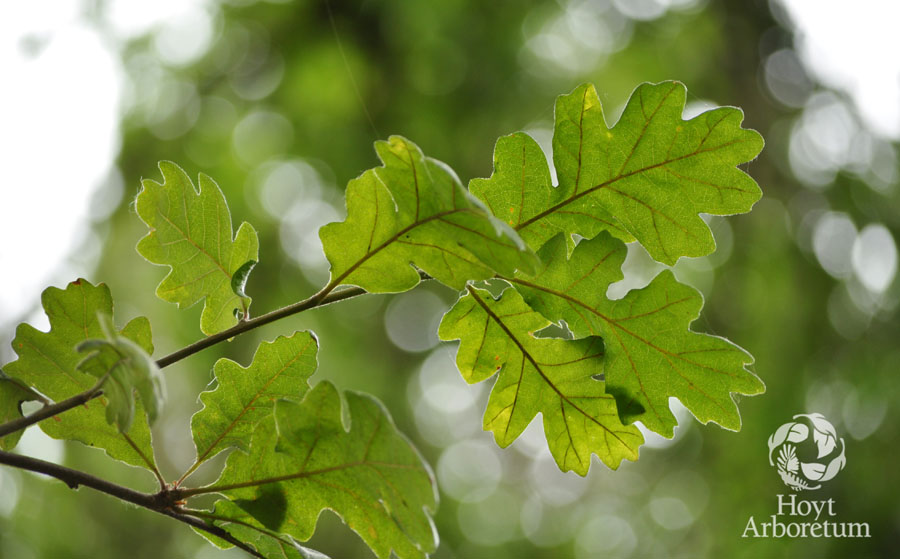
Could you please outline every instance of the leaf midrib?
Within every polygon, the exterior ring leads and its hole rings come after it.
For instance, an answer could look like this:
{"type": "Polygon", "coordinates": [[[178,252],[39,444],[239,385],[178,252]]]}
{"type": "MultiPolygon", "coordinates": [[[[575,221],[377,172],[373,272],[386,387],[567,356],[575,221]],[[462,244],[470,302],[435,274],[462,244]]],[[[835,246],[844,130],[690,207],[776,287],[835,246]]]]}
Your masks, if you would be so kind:
{"type": "MultiPolygon", "coordinates": [[[[669,361],[668,357],[680,360],[690,365],[716,373],[725,375],[734,379],[735,375],[725,370],[715,368],[687,359],[680,353],[674,353],[658,346],[619,324],[622,319],[612,319],[581,300],[562,292],[517,278],[500,278],[509,282],[521,285],[547,293],[565,300],[571,304],[577,304],[603,320],[611,326],[629,335],[649,347],[666,356],[672,369],[692,388],[698,391],[708,400],[725,412],[727,412],[717,400],[698,387],[695,382],[688,378],[676,367],[669,361]]],[[[662,420],[658,412],[656,412],[651,399],[646,392],[638,369],[626,347],[624,342],[617,333],[616,337],[619,344],[631,364],[632,371],[647,402],[653,409],[658,419],[662,420]]],[[[657,313],[664,308],[683,302],[690,298],[686,297],[676,301],[667,303],[663,308],[652,311],[657,313]]],[[[643,314],[626,318],[629,319],[638,318],[652,313],[643,313],[643,314]]],[[[687,330],[691,333],[697,333],[687,330]]]]}
{"type": "Polygon", "coordinates": [[[408,470],[424,471],[419,467],[412,464],[397,464],[386,462],[366,460],[359,460],[315,470],[301,471],[278,476],[219,486],[211,486],[194,490],[185,490],[181,495],[187,497],[207,493],[232,491],[230,490],[252,487],[281,482],[307,478],[361,466],[383,467],[408,470]]]}
{"type": "Polygon", "coordinates": [[[708,149],[696,150],[688,154],[651,165],[620,175],[596,185],[572,196],[535,215],[527,220],[516,225],[514,229],[518,231],[554,213],[581,198],[613,184],[617,182],[648,171],[665,166],[678,161],[734,145],[747,142],[749,140],[735,140],[708,149]]]}
{"type": "Polygon", "coordinates": [[[454,209],[436,213],[419,221],[415,221],[402,229],[383,242],[374,249],[369,251],[337,277],[331,281],[327,289],[322,291],[326,294],[343,283],[342,282],[354,272],[368,260],[412,230],[435,220],[440,220],[445,217],[456,213],[465,212],[475,213],[475,208],[454,208],[454,209]]]}
{"type": "MultiPolygon", "coordinates": [[[[609,324],[621,330],[653,349],[668,356],[682,360],[689,364],[733,377],[735,376],[725,371],[719,370],[685,358],[679,353],[674,353],[662,348],[643,338],[636,333],[624,327],[619,323],[624,320],[629,320],[646,316],[670,306],[689,300],[689,296],[679,300],[667,303],[664,307],[640,314],[619,319],[610,318],[588,304],[579,299],[562,292],[518,278],[512,278],[500,277],[506,281],[515,283],[547,293],[583,307],[609,324]]],[[[687,332],[698,334],[689,330],[687,332]]]]}
{"type": "Polygon", "coordinates": [[[196,469],[222,440],[226,435],[232,431],[237,423],[244,415],[248,410],[252,409],[255,402],[271,385],[285,371],[304,355],[313,342],[311,338],[288,363],[284,365],[270,378],[266,382],[253,396],[247,404],[243,406],[240,412],[228,425],[211,444],[209,444],[204,452],[198,455],[194,465],[189,470],[188,475],[196,469]]]}
{"type": "MultiPolygon", "coordinates": [[[[232,278],[229,273],[220,262],[201,246],[197,244],[197,243],[166,215],[159,209],[157,207],[157,214],[161,217],[171,226],[178,231],[186,241],[196,248],[199,252],[203,254],[212,262],[216,265],[227,278],[232,278]]],[[[165,263],[162,263],[168,265],[174,268],[174,264],[165,263]]],[[[231,241],[233,244],[233,239],[231,241]]]]}
{"type": "MultiPolygon", "coordinates": [[[[532,365],[545,382],[550,387],[556,392],[560,399],[569,405],[601,428],[621,443],[624,447],[629,448],[628,444],[624,441],[613,431],[601,423],[572,401],[569,397],[562,393],[559,389],[545,374],[541,367],[516,336],[511,331],[496,313],[493,312],[485,302],[481,299],[470,285],[466,285],[466,289],[473,298],[482,308],[490,318],[494,320],[506,334],[515,344],[523,355],[532,365]]],[[[568,431],[568,426],[563,413],[563,419],[568,431]]],[[[572,442],[572,446],[574,449],[574,442],[572,442]]]]}

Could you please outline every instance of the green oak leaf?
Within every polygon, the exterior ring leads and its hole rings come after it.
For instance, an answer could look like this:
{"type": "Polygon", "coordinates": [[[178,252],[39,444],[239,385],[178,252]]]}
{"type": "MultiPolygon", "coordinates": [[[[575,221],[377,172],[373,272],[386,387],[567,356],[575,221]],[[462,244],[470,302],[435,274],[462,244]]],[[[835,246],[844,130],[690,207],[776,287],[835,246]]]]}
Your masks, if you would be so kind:
{"type": "Polygon", "coordinates": [[[560,339],[536,338],[533,333],[550,325],[548,320],[527,306],[520,295],[513,289],[507,289],[497,301],[488,292],[470,287],[468,291],[444,317],[438,333],[443,340],[461,339],[456,362],[465,380],[470,383],[482,382],[499,372],[484,415],[483,429],[493,431],[497,444],[505,448],[518,437],[538,413],[542,413],[545,434],[551,453],[562,471],[572,470],[583,476],[588,472],[593,452],[609,467],[615,470],[623,459],[636,460],[643,438],[636,427],[623,425],[620,420],[615,398],[604,391],[604,382],[594,377],[603,373],[604,353],[602,339],[595,337],[572,341],[560,339]]]}
{"type": "MultiPolygon", "coordinates": [[[[266,529],[264,525],[251,515],[239,507],[233,501],[221,500],[216,502],[214,511],[208,517],[205,513],[202,517],[212,520],[214,524],[224,529],[241,542],[250,545],[265,557],[276,559],[330,559],[327,555],[301,545],[289,535],[279,534],[266,529]]],[[[194,530],[218,547],[224,549],[232,548],[232,544],[201,530],[194,530]]]]}
{"type": "Polygon", "coordinates": [[[277,399],[301,400],[308,390],[308,380],[316,369],[317,340],[308,332],[297,332],[289,337],[280,336],[274,341],[260,344],[249,367],[245,368],[228,359],[220,359],[215,363],[214,370],[218,386],[213,390],[202,392],[200,398],[205,406],[193,416],[191,423],[197,458],[182,480],[204,462],[227,448],[236,447],[248,452],[253,428],[261,419],[270,415],[277,399]]]}
{"type": "Polygon", "coordinates": [[[735,166],[755,159],[763,146],[762,137],[754,131],[741,128],[742,110],[731,107],[715,108],[686,121],[681,119],[687,90],[679,81],[640,85],[633,93],[616,125],[608,128],[595,88],[587,83],[556,100],[553,158],[559,184],[553,188],[545,156],[537,143],[523,132],[504,137],[497,142],[494,159],[495,169],[490,179],[473,180],[469,189],[498,216],[508,217],[510,224],[534,250],[560,232],[591,238],[604,229],[626,242],[636,238],[657,261],[672,265],[680,256],[703,256],[715,250],[714,238],[699,213],[726,215],[748,212],[762,194],[754,180],[735,166]]]}
{"type": "Polygon", "coordinates": [[[151,263],[169,266],[170,271],[157,288],[157,296],[180,307],[189,307],[204,299],[200,331],[209,335],[225,330],[247,315],[251,299],[244,294],[244,286],[250,271],[258,259],[258,239],[254,228],[247,222],[242,223],[233,239],[231,215],[222,191],[210,177],[199,174],[199,192],[184,171],[174,163],[163,161],[158,164],[164,180],[162,184],[150,179],[144,179],[135,204],[137,214],[151,231],[138,242],[137,251],[151,263]]]}
{"type": "MultiPolygon", "coordinates": [[[[6,423],[22,417],[21,404],[28,401],[40,400],[41,396],[19,382],[9,377],[0,369],[0,424],[6,423]]],[[[21,430],[0,438],[0,450],[10,450],[15,447],[24,431],[21,430]]]]}
{"type": "MultiPolygon", "coordinates": [[[[25,323],[19,325],[12,346],[19,358],[4,367],[4,371],[11,377],[33,388],[53,401],[60,401],[85,391],[96,385],[98,377],[76,369],[83,356],[74,349],[79,344],[90,339],[101,338],[104,334],[98,320],[98,313],[113,316],[113,303],[108,287],[104,284],[93,285],[84,279],[78,279],[63,289],[51,287],[42,292],[42,303],[50,322],[50,331],[42,332],[25,323]]],[[[106,421],[107,398],[101,396],[59,415],[41,422],[40,426],[49,436],[59,439],[77,440],[87,445],[104,449],[111,457],[133,465],[155,470],[150,433],[143,405],[139,401],[135,405],[135,420],[129,431],[124,434],[106,421]]],[[[122,336],[136,343],[148,354],[152,354],[153,348],[149,321],[143,316],[130,321],[120,332],[122,336]]]]}
{"type": "Polygon", "coordinates": [[[345,393],[346,406],[342,406],[340,394],[332,384],[323,381],[310,390],[301,403],[284,400],[277,401],[272,415],[260,421],[254,431],[249,453],[235,452],[229,456],[221,477],[214,487],[269,530],[306,541],[312,536],[319,515],[324,508],[332,509],[358,534],[380,559],[389,557],[392,551],[400,558],[422,557],[434,551],[437,544],[429,514],[435,510],[437,497],[431,472],[407,439],[398,432],[386,410],[372,397],[351,392],[345,393]],[[342,419],[348,415],[348,428],[342,419]]]}
{"type": "Polygon", "coordinates": [[[668,437],[672,437],[676,421],[669,408],[668,397],[676,397],[703,423],[714,422],[728,429],[739,430],[742,422],[732,394],[754,395],[764,392],[763,382],[745,367],[754,361],[743,349],[720,337],[693,332],[689,326],[699,315],[704,300],[696,290],[677,281],[670,270],[662,271],[647,287],[630,291],[622,300],[609,300],[606,296],[608,285],[622,279],[621,267],[626,253],[626,245],[605,233],[591,240],[582,240],[568,259],[566,246],[562,236],[552,239],[539,252],[543,267],[534,277],[521,274],[509,279],[530,306],[551,320],[564,320],[575,336],[603,336],[606,351],[605,376],[608,391],[616,396],[620,414],[626,422],[640,421],[649,429],[668,437]]]}
{"type": "Polygon", "coordinates": [[[98,313],[97,318],[104,336],[102,339],[89,339],[76,346],[77,351],[89,354],[75,367],[80,371],[86,372],[101,379],[103,392],[107,404],[106,408],[107,422],[118,426],[120,433],[127,433],[131,428],[135,411],[135,392],[142,401],[149,423],[154,423],[159,414],[159,410],[165,397],[161,373],[155,361],[136,343],[116,332],[108,315],[98,313]]]}
{"type": "Polygon", "coordinates": [[[533,254],[510,228],[492,216],[467,192],[451,169],[437,160],[426,157],[416,145],[399,136],[393,136],[387,141],[376,142],[375,148],[384,166],[369,170],[349,182],[346,194],[347,218],[344,222],[328,224],[319,230],[324,250],[331,265],[331,285],[354,284],[370,292],[398,292],[410,289],[421,280],[412,264],[451,287],[461,289],[468,280],[490,278],[494,272],[509,273],[518,268],[532,271],[536,265],[533,254]]]}
{"type": "MultiPolygon", "coordinates": [[[[628,242],[635,240],[608,212],[596,206],[588,212],[578,208],[563,207],[547,212],[564,200],[566,189],[554,186],[543,150],[533,138],[526,133],[518,132],[498,139],[494,152],[494,170],[490,179],[472,179],[469,185],[470,192],[485,203],[493,214],[506,220],[532,249],[537,250],[549,239],[559,233],[567,233],[567,238],[573,243],[571,233],[575,232],[590,238],[600,231],[607,230],[628,242]]],[[[561,180],[564,176],[562,170],[557,170],[561,180]]],[[[562,148],[558,148],[555,153],[561,152],[562,148]]]]}

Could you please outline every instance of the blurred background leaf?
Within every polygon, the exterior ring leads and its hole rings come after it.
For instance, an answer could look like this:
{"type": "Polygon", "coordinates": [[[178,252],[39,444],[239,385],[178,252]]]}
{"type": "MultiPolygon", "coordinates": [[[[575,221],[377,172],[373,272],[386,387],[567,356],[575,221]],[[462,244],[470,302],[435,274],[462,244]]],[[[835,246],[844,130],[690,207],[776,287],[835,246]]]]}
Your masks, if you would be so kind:
{"type": "MultiPolygon", "coordinates": [[[[343,219],[343,190],[348,180],[378,163],[371,142],[400,133],[455,169],[462,180],[490,175],[493,144],[499,136],[525,129],[549,152],[555,97],[586,81],[595,83],[610,119],[615,118],[638,83],[678,78],[688,86],[688,117],[713,104],[739,106],[768,143],[760,158],[744,167],[761,185],[765,196],[750,215],[709,219],[719,250],[706,258],[682,259],[674,268],[677,277],[699,289],[708,301],[695,328],[727,337],[751,352],[768,393],[741,401],[744,429],[738,434],[699,425],[679,405],[672,405],[681,423],[672,442],[649,436],[640,460],[612,472],[597,464],[587,479],[557,471],[536,421],[511,448],[501,452],[480,425],[489,387],[468,387],[454,368],[452,345],[438,345],[436,325],[457,294],[433,284],[402,295],[364,297],[281,321],[165,369],[171,399],[153,430],[160,468],[170,478],[190,465],[194,453],[188,424],[218,356],[248,363],[258,343],[298,329],[313,329],[321,342],[319,378],[377,395],[434,467],[441,490],[438,557],[843,556],[890,556],[899,537],[897,469],[887,462],[898,436],[897,410],[887,399],[898,390],[897,252],[895,240],[900,222],[897,145],[900,129],[900,40],[890,26],[899,18],[891,2],[819,3],[809,8],[797,1],[610,0],[402,2],[398,0],[265,2],[248,0],[139,3],[117,0],[72,0],[18,4],[0,24],[5,85],[1,94],[4,220],[0,220],[0,362],[10,361],[13,326],[24,319],[43,328],[38,295],[47,284],[60,286],[80,275],[110,284],[121,321],[143,314],[151,319],[158,357],[197,339],[200,305],[184,311],[155,299],[154,290],[165,271],[142,261],[133,248],[145,230],[130,205],[143,177],[155,177],[158,160],[175,160],[192,178],[205,171],[222,187],[236,222],[249,220],[260,233],[260,262],[247,282],[257,314],[306,297],[327,281],[328,271],[316,232],[322,224],[343,219]],[[838,519],[870,522],[873,538],[866,540],[741,540],[748,516],[767,517],[785,488],[766,458],[766,438],[795,413],[822,412],[846,439],[848,466],[814,498],[836,498],[838,519]]],[[[92,493],[0,468],[0,557],[236,557],[241,553],[216,550],[178,524],[92,493]]],[[[153,476],[107,460],[94,449],[49,440],[30,428],[17,449],[152,491],[153,476]]],[[[328,513],[309,545],[336,557],[367,556],[363,543],[328,513]]],[[[625,265],[626,280],[610,287],[614,298],[647,283],[660,268],[632,244],[625,265]]],[[[196,482],[212,479],[221,456],[198,470],[196,482]]]]}

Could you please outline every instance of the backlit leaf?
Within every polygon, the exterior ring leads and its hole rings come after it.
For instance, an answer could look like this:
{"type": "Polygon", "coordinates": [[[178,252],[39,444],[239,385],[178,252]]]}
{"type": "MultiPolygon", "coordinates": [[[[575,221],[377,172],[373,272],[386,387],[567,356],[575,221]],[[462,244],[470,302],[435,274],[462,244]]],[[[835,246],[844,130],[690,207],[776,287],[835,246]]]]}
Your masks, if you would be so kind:
{"type": "Polygon", "coordinates": [[[157,295],[162,299],[187,308],[204,299],[201,321],[201,332],[210,335],[226,329],[247,315],[251,299],[244,294],[244,286],[250,271],[258,259],[258,240],[256,232],[249,223],[242,223],[233,239],[231,215],[222,192],[214,181],[203,173],[199,175],[199,192],[184,171],[174,163],[163,161],[158,164],[164,178],[162,184],[150,179],[144,179],[135,205],[138,215],[151,230],[137,245],[138,252],[151,263],[170,266],[170,272],[157,287],[157,295]]]}
{"type": "Polygon", "coordinates": [[[376,142],[376,150],[384,165],[365,172],[348,184],[346,195],[348,217],[344,222],[328,224],[319,231],[330,266],[333,285],[354,284],[370,292],[400,292],[414,287],[421,279],[411,263],[447,285],[461,289],[468,280],[488,278],[496,272],[510,273],[517,268],[531,270],[535,267],[534,255],[508,226],[493,217],[463,188],[454,172],[441,162],[424,156],[416,145],[399,136],[393,136],[386,142],[376,142]]]}
{"type": "Polygon", "coordinates": [[[499,139],[495,152],[495,170],[490,179],[472,181],[471,191],[498,216],[502,216],[535,250],[559,232],[591,238],[603,229],[626,241],[636,238],[656,260],[671,265],[681,256],[703,256],[715,250],[712,234],[698,213],[725,215],[747,212],[762,195],[755,181],[735,166],[753,160],[764,146],[760,134],[740,127],[744,115],[740,109],[725,106],[708,111],[686,121],[681,119],[687,90],[680,82],[641,85],[634,91],[619,121],[609,129],[594,86],[585,84],[556,100],[553,158],[559,184],[552,188],[544,152],[523,132],[499,139]]]}
{"type": "Polygon", "coordinates": [[[429,514],[436,508],[436,496],[431,473],[411,444],[398,432],[386,410],[371,397],[351,392],[345,393],[346,408],[342,410],[341,397],[332,384],[322,381],[309,392],[301,403],[279,400],[271,417],[261,420],[254,431],[249,453],[235,452],[229,456],[222,476],[215,485],[244,512],[250,514],[266,529],[305,541],[312,536],[320,512],[326,508],[333,510],[358,534],[380,559],[389,557],[392,551],[401,558],[422,557],[434,550],[437,544],[429,514]],[[349,417],[348,426],[344,425],[343,414],[349,417]]]}
{"type": "Polygon", "coordinates": [[[614,470],[623,459],[636,460],[643,438],[636,427],[622,425],[617,412],[615,399],[604,391],[604,382],[593,377],[603,373],[604,361],[603,341],[597,337],[575,340],[535,338],[533,333],[549,325],[548,320],[527,306],[515,289],[508,289],[495,301],[486,290],[470,289],[443,318],[439,332],[443,340],[461,339],[456,364],[468,383],[481,382],[500,372],[492,390],[484,417],[484,428],[493,432],[498,445],[505,448],[518,437],[539,412],[543,415],[544,430],[550,450],[561,470],[572,470],[582,476],[588,473],[592,452],[614,470]]]}
{"type": "Polygon", "coordinates": [[[676,397],[703,423],[713,421],[728,429],[739,430],[741,421],[732,393],[751,395],[764,392],[764,384],[744,367],[754,361],[746,351],[722,338],[690,331],[689,325],[699,316],[703,298],[696,290],[677,281],[671,271],[662,271],[647,287],[630,291],[622,300],[610,300],[605,296],[609,284],[622,278],[621,267],[627,250],[624,244],[605,233],[593,239],[580,241],[569,259],[562,236],[551,240],[539,252],[543,265],[534,277],[521,274],[510,280],[528,304],[551,320],[564,320],[576,337],[602,336],[606,345],[605,370],[607,390],[616,396],[621,416],[628,422],[639,420],[649,429],[671,438],[676,421],[669,409],[668,397],[676,397]]]}
{"type": "MultiPolygon", "coordinates": [[[[108,288],[104,283],[94,286],[82,278],[69,284],[64,290],[52,287],[42,293],[42,303],[50,323],[50,332],[42,332],[25,323],[19,325],[12,346],[19,358],[4,367],[4,371],[10,376],[35,389],[53,401],[60,401],[90,389],[97,383],[97,376],[76,369],[83,356],[76,351],[76,345],[90,339],[101,338],[104,334],[98,320],[98,313],[113,316],[113,302],[108,288]]],[[[127,433],[123,434],[106,420],[106,399],[101,396],[57,416],[42,421],[39,425],[52,438],[76,440],[88,445],[104,449],[112,457],[136,466],[155,468],[149,429],[143,406],[138,400],[135,405],[135,420],[127,433]]],[[[142,316],[129,322],[119,333],[123,336],[136,343],[149,355],[153,350],[149,321],[142,316]]]]}
{"type": "Polygon", "coordinates": [[[593,237],[598,231],[607,230],[627,241],[635,240],[607,211],[594,206],[589,213],[578,208],[555,207],[564,201],[567,189],[553,186],[549,168],[543,150],[532,137],[525,133],[520,132],[499,138],[496,144],[494,154],[494,171],[490,179],[473,179],[469,186],[471,193],[486,204],[492,212],[517,230],[522,239],[532,248],[536,250],[558,233],[566,233],[570,240],[572,231],[586,237],[593,237]]]}
{"type": "Polygon", "coordinates": [[[261,419],[271,415],[276,399],[301,400],[308,390],[308,379],[316,370],[317,340],[308,332],[297,332],[289,337],[279,337],[273,342],[263,342],[258,348],[250,366],[246,368],[228,359],[221,359],[215,364],[214,371],[218,385],[215,389],[201,393],[200,398],[205,407],[194,415],[191,422],[197,454],[196,462],[188,472],[227,448],[236,447],[249,451],[250,439],[255,426],[261,419]]]}

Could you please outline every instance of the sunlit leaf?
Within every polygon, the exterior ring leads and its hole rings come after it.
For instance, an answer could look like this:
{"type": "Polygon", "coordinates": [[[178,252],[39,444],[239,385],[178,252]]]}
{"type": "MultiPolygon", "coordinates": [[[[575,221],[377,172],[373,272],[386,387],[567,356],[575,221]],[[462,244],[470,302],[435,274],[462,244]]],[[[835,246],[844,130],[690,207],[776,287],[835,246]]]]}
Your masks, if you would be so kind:
{"type": "MultiPolygon", "coordinates": [[[[96,385],[98,377],[76,369],[83,356],[76,351],[76,346],[87,340],[104,337],[97,313],[113,316],[113,302],[108,288],[105,284],[93,285],[82,278],[69,284],[64,290],[52,287],[42,293],[42,303],[50,324],[50,332],[42,332],[25,323],[19,325],[12,346],[19,358],[4,367],[4,371],[10,376],[35,389],[53,401],[60,401],[85,391],[96,385]]],[[[129,431],[124,435],[106,421],[107,398],[100,397],[40,423],[41,428],[53,438],[76,440],[88,445],[104,449],[112,457],[137,466],[155,468],[147,419],[142,405],[139,401],[135,403],[134,421],[129,431]]],[[[120,332],[122,336],[134,342],[150,355],[153,350],[149,321],[142,316],[129,322],[120,332]]]]}
{"type": "Polygon", "coordinates": [[[754,180],[736,167],[755,158],[764,145],[760,134],[740,127],[743,117],[742,110],[728,106],[707,111],[687,121],[681,119],[687,90],[680,82],[640,85],[633,93],[616,125],[608,127],[594,86],[585,84],[556,100],[553,158],[559,184],[552,188],[545,156],[534,140],[521,132],[499,139],[494,156],[495,170],[490,179],[472,181],[471,191],[497,215],[505,219],[535,250],[559,232],[591,238],[604,229],[625,241],[636,238],[656,260],[671,265],[681,256],[705,256],[716,248],[710,231],[698,213],[725,215],[747,212],[762,195],[754,180]]]}
{"type": "Polygon", "coordinates": [[[137,245],[138,252],[151,263],[170,266],[170,272],[157,287],[157,295],[162,299],[187,308],[204,299],[201,321],[201,332],[210,335],[228,328],[247,315],[251,299],[244,294],[244,286],[250,271],[258,259],[258,240],[256,232],[249,223],[242,223],[233,239],[231,215],[224,197],[217,184],[205,174],[199,174],[199,192],[186,173],[174,163],[163,161],[158,164],[164,178],[162,184],[150,179],[144,179],[135,206],[138,215],[151,230],[137,245]]]}
{"type": "Polygon", "coordinates": [[[345,393],[346,407],[342,411],[341,397],[332,384],[322,381],[309,392],[301,403],[278,400],[272,416],[259,422],[253,434],[249,454],[234,452],[229,457],[224,471],[216,486],[244,512],[250,514],[266,529],[305,541],[312,536],[320,512],[326,508],[333,510],[362,538],[379,558],[388,558],[392,551],[401,558],[422,557],[435,550],[436,542],[429,514],[436,509],[436,497],[432,477],[427,467],[413,447],[396,429],[385,409],[371,397],[351,392],[345,393]],[[348,416],[348,426],[341,418],[348,416]]]}
{"type": "Polygon", "coordinates": [[[523,240],[532,248],[536,250],[558,233],[566,233],[569,238],[572,231],[586,237],[593,237],[598,231],[607,230],[627,241],[635,240],[609,213],[599,207],[592,207],[590,213],[577,208],[555,207],[565,199],[566,189],[553,186],[549,167],[543,151],[536,141],[526,133],[520,132],[499,138],[496,144],[494,154],[494,171],[490,179],[473,179],[469,186],[471,193],[486,204],[494,214],[516,229],[523,240]]]}
{"type": "Polygon", "coordinates": [[[190,471],[226,448],[237,447],[245,451],[249,449],[251,435],[256,424],[262,419],[270,415],[277,399],[301,400],[308,390],[308,379],[316,370],[317,340],[308,332],[297,332],[289,337],[279,337],[273,342],[263,342],[258,348],[250,366],[246,368],[228,359],[220,359],[215,365],[214,370],[218,386],[213,390],[204,392],[199,396],[205,407],[194,415],[191,422],[197,454],[196,460],[190,471]]]}
{"type": "Polygon", "coordinates": [[[713,421],[728,429],[738,430],[742,424],[732,393],[755,395],[764,391],[763,383],[744,367],[754,361],[747,352],[723,338],[694,332],[688,327],[699,315],[703,297],[694,289],[678,282],[670,270],[662,271],[646,288],[633,290],[620,300],[609,300],[606,296],[608,285],[622,278],[621,268],[626,252],[625,244],[602,233],[595,239],[581,241],[568,259],[565,243],[561,236],[549,241],[539,252],[543,268],[534,276],[518,275],[511,280],[528,304],[551,320],[564,320],[575,336],[602,336],[605,344],[605,374],[608,391],[616,396],[620,413],[627,422],[639,420],[650,429],[671,438],[676,421],[669,408],[668,398],[676,397],[703,423],[713,421]]]}
{"type": "Polygon", "coordinates": [[[140,399],[151,424],[157,419],[164,398],[163,379],[155,362],[139,345],[115,331],[109,316],[98,312],[98,320],[105,338],[99,339],[90,339],[80,343],[76,349],[88,355],[77,365],[77,369],[102,379],[102,387],[107,406],[106,411],[108,423],[117,425],[120,432],[127,433],[131,428],[135,410],[135,393],[140,399]]]}
{"type": "Polygon", "coordinates": [[[492,216],[467,193],[452,170],[441,162],[424,156],[416,145],[399,136],[393,136],[386,142],[376,142],[376,150],[384,166],[365,172],[348,184],[346,195],[348,217],[344,222],[328,224],[319,231],[330,266],[333,284],[353,284],[372,292],[400,292],[414,287],[421,279],[411,263],[448,286],[461,289],[468,280],[488,278],[496,272],[510,273],[517,268],[532,270],[535,265],[534,256],[510,228],[492,216]]]}
{"type": "Polygon", "coordinates": [[[456,364],[468,383],[482,382],[499,372],[484,415],[484,428],[493,432],[498,445],[505,448],[518,437],[539,412],[543,415],[544,430],[550,450],[561,470],[572,470],[581,475],[587,474],[593,452],[610,468],[616,469],[623,459],[636,460],[643,438],[636,427],[622,425],[617,412],[615,399],[604,391],[604,382],[594,377],[603,373],[604,361],[603,341],[597,337],[575,340],[536,338],[533,333],[549,325],[548,320],[527,306],[515,289],[507,289],[497,301],[487,291],[471,288],[442,319],[439,334],[443,340],[461,339],[456,364]]]}

